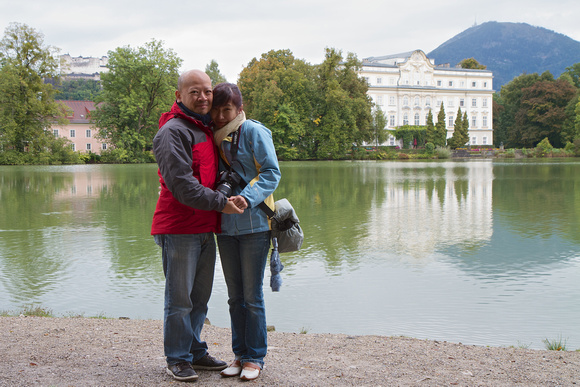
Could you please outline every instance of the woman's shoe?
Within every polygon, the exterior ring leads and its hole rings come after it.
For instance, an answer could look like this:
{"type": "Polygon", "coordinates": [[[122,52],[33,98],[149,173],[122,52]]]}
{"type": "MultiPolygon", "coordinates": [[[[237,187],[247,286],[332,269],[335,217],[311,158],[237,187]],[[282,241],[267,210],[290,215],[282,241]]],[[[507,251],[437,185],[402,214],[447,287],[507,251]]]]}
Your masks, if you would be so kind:
{"type": "Polygon", "coordinates": [[[249,362],[245,362],[240,377],[243,380],[252,380],[256,379],[260,375],[261,367],[257,364],[249,362]]]}
{"type": "Polygon", "coordinates": [[[220,375],[225,376],[223,377],[228,377],[240,375],[241,371],[242,373],[242,368],[241,364],[239,360],[234,360],[228,367],[222,371],[221,371],[220,375]]]}

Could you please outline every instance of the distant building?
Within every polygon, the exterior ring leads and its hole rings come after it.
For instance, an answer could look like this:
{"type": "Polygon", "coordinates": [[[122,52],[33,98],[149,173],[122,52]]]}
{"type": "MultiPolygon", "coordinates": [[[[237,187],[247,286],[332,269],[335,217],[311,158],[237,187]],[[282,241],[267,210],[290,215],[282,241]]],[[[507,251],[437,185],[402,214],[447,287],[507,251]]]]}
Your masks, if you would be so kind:
{"type": "Polygon", "coordinates": [[[104,56],[100,58],[86,57],[72,57],[68,54],[60,55],[61,61],[61,73],[63,78],[68,80],[75,79],[85,79],[100,80],[100,74],[109,71],[108,67],[108,57],[104,56]]]}
{"type": "MultiPolygon", "coordinates": [[[[451,137],[454,130],[454,123],[459,108],[462,113],[466,112],[469,120],[469,145],[493,145],[492,97],[494,92],[492,87],[493,75],[491,71],[466,69],[451,67],[447,64],[436,66],[433,60],[428,58],[422,50],[416,51],[387,56],[363,58],[360,75],[366,79],[369,84],[368,94],[383,111],[387,119],[387,130],[393,130],[404,125],[426,125],[428,112],[432,112],[434,124],[436,121],[442,102],[446,116],[447,138],[451,137]]],[[[400,145],[392,135],[385,145],[400,145]]]]}
{"type": "Polygon", "coordinates": [[[64,137],[70,140],[72,149],[79,152],[86,153],[90,152],[99,154],[108,148],[108,144],[99,139],[95,138],[97,130],[91,127],[90,120],[90,115],[95,109],[95,104],[91,101],[69,101],[65,100],[57,102],[64,104],[68,111],[68,115],[65,118],[69,119],[69,124],[65,125],[55,124],[52,128],[52,132],[55,137],[64,137]]]}

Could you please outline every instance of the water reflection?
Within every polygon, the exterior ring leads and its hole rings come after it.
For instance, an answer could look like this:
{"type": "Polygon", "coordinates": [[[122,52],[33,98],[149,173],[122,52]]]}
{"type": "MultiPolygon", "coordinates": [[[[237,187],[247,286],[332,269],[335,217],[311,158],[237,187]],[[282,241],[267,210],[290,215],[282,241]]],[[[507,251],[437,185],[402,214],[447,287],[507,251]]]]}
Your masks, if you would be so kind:
{"type": "Polygon", "coordinates": [[[23,305],[33,302],[43,303],[45,295],[58,299],[50,305],[64,306],[66,311],[75,311],[75,303],[79,309],[94,307],[94,313],[99,313],[108,291],[143,297],[132,289],[136,282],[157,282],[163,279],[159,271],[157,252],[150,238],[143,239],[148,235],[158,184],[151,176],[156,172],[154,166],[145,169],[141,166],[65,166],[60,167],[3,167],[0,171],[0,197],[2,201],[0,216],[0,281],[12,305],[23,305]],[[73,302],[74,299],[83,299],[83,304],[73,302]]]}
{"type": "MultiPolygon", "coordinates": [[[[580,162],[479,160],[468,162],[449,161],[407,162],[319,162],[281,163],[283,178],[275,198],[288,198],[297,211],[306,236],[302,251],[282,255],[284,284],[280,293],[265,292],[269,323],[282,331],[337,332],[355,334],[403,335],[485,345],[516,345],[520,341],[541,349],[543,338],[562,335],[573,348],[580,348],[580,339],[571,335],[580,333],[578,308],[580,265],[580,162]]],[[[161,318],[163,306],[163,277],[159,250],[148,233],[159,187],[155,165],[105,165],[53,167],[0,167],[0,301],[0,310],[17,310],[32,302],[52,309],[57,315],[76,314],[161,318]]],[[[210,321],[219,326],[229,326],[226,289],[219,263],[210,308],[210,321]]]]}

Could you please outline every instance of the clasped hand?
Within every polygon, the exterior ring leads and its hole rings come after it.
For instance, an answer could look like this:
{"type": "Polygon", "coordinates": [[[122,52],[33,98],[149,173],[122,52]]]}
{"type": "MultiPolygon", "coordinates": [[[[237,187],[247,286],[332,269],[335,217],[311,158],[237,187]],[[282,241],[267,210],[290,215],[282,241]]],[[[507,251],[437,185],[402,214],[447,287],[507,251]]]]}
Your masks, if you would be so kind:
{"type": "Polygon", "coordinates": [[[239,195],[229,197],[227,203],[222,212],[226,214],[240,214],[244,212],[248,205],[244,197],[239,195]]]}

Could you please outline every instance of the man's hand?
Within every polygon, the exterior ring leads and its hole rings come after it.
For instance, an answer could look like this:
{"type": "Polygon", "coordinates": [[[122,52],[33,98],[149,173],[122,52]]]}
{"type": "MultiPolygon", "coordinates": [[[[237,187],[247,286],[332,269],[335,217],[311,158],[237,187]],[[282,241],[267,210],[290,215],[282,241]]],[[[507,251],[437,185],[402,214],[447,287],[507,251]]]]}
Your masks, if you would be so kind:
{"type": "Polygon", "coordinates": [[[238,195],[237,196],[233,196],[228,199],[233,202],[238,208],[244,210],[249,207],[248,206],[246,199],[242,196],[238,195]]]}
{"type": "Polygon", "coordinates": [[[229,200],[228,200],[225,206],[222,211],[222,213],[229,214],[241,214],[245,211],[243,209],[239,208],[235,205],[233,201],[229,200]]]}

